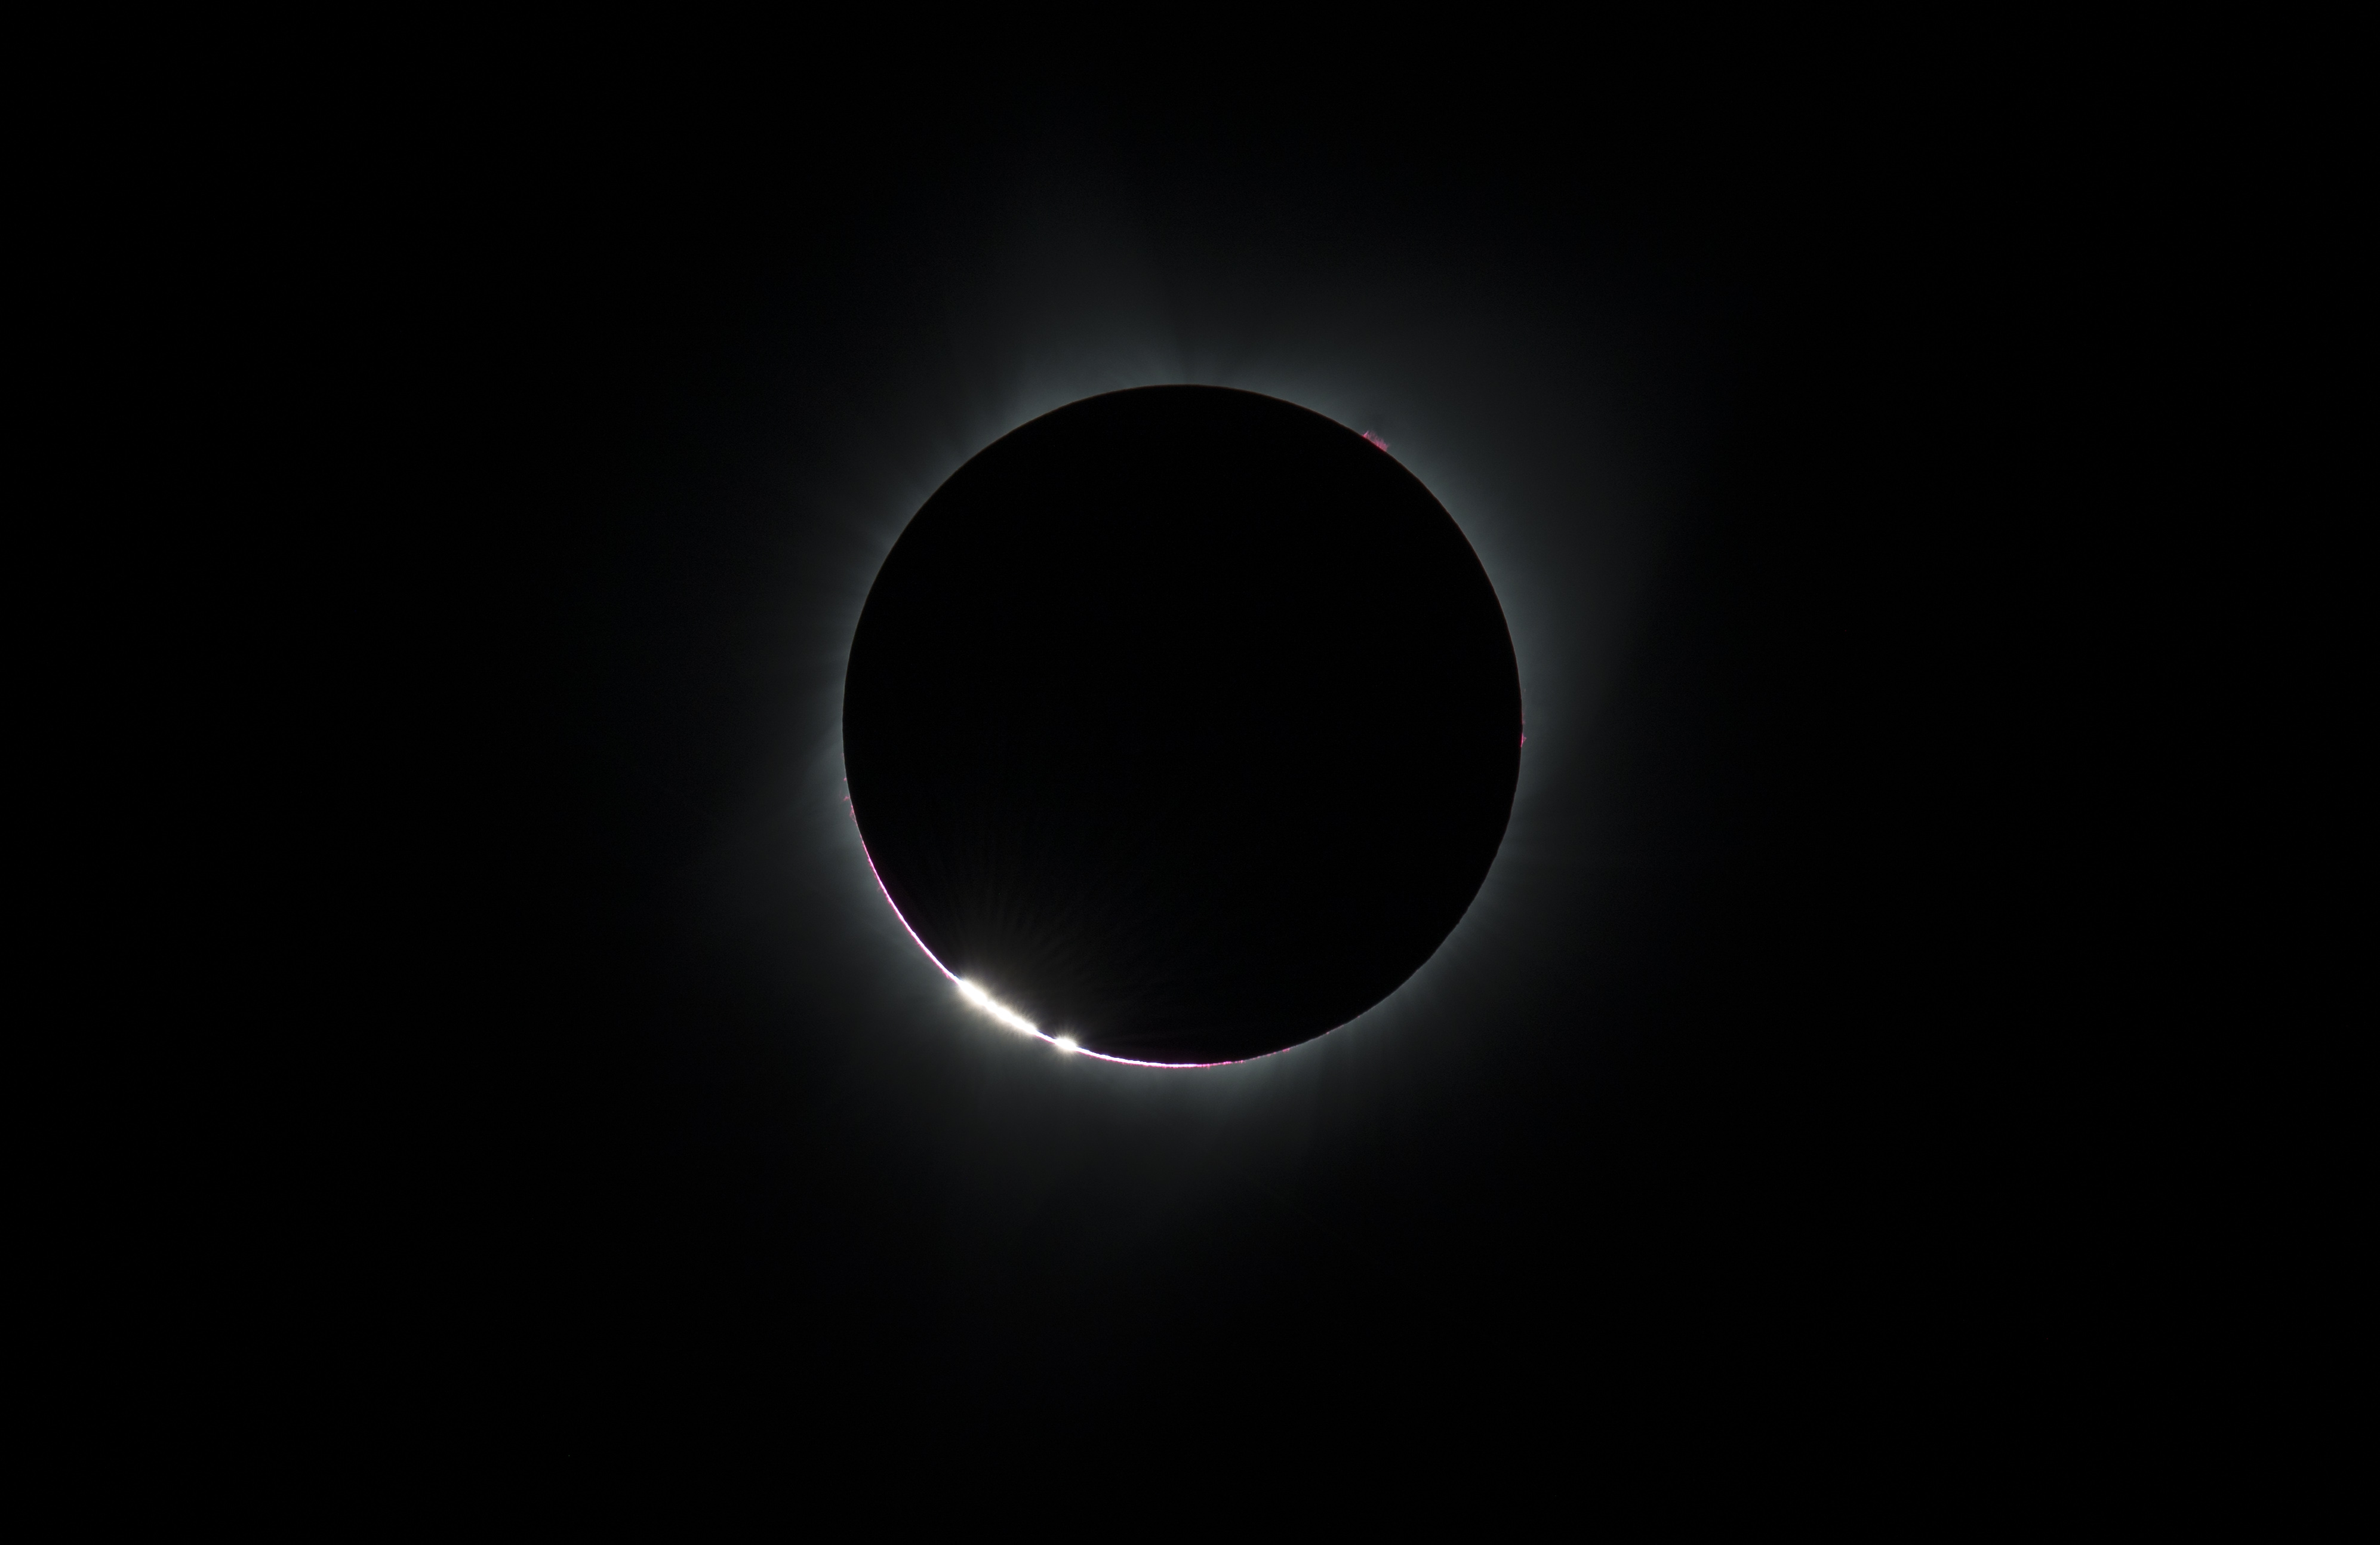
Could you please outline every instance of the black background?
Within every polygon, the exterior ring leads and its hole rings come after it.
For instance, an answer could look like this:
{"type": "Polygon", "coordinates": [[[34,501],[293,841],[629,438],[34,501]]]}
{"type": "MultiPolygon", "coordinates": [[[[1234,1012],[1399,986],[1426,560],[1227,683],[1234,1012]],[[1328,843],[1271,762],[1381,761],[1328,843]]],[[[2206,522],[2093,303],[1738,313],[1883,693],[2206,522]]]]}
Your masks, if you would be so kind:
{"type": "Polygon", "coordinates": [[[2081,1071],[2057,1049],[2039,960],[2055,951],[2029,790],[2058,734],[2028,708],[2041,534],[2058,369],[2027,322],[2044,272],[2002,116],[1881,91],[1822,103],[1774,82],[1669,91],[1544,79],[1461,102],[1403,89],[1296,95],[891,86],[876,111],[600,85],[474,90],[355,137],[291,274],[317,326],[294,349],[324,384],[300,415],[340,456],[315,493],[303,646],[274,656],[294,706],[290,779],[312,822],[279,1080],[268,1183],[292,1186],[296,1266],[265,1289],[322,1389],[369,1388],[491,1446],[686,1422],[912,1442],[995,1430],[1127,1467],[1257,1464],[1278,1437],[1385,1421],[1414,1437],[1562,1441],[1599,1415],[1656,1429],[1931,1434],[2012,1388],[2064,1303],[2045,1245],[2076,1212],[2038,1204],[2081,1071]],[[1167,378],[1256,384],[1322,382],[1392,444],[1467,519],[1513,621],[1531,718],[1560,748],[1523,797],[1483,901],[1394,1020],[1326,1037],[1333,1054],[1257,1082],[1150,1086],[1002,1039],[954,1004],[833,843],[832,747],[811,736],[880,552],[939,478],[999,432],[1072,395],[1167,378]],[[1312,314],[1345,295],[1385,309],[1373,353],[1342,365],[1312,314]],[[1366,372],[1445,385],[1362,400],[1366,372]]]}

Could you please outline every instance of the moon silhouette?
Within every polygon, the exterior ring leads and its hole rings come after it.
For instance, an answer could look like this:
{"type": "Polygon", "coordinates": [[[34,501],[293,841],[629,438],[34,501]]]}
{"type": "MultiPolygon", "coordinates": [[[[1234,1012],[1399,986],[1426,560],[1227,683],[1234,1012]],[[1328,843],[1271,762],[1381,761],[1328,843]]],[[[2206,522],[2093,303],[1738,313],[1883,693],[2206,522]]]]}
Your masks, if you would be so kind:
{"type": "Polygon", "coordinates": [[[1523,709],[1512,643],[1491,583],[1460,529],[1433,495],[1377,441],[1281,399],[1217,387],[1167,386],[1093,396],[1034,420],[981,451],[929,498],[885,559],[858,621],[845,679],[844,748],[851,807],[881,890],[920,946],[991,1023],[1104,1058],[1165,1065],[1209,1065],[1278,1052],[1342,1026],[1390,995],[1428,959],[1462,918],[1494,861],[1509,819],[1522,755],[1523,709]]]}

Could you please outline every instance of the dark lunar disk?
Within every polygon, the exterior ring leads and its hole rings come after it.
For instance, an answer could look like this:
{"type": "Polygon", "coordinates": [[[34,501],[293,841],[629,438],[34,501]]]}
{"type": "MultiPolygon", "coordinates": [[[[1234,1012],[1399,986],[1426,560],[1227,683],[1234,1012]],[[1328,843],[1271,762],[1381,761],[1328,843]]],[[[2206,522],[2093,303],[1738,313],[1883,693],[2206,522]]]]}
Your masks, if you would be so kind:
{"type": "Polygon", "coordinates": [[[1504,833],[1518,774],[1523,712],[1511,639],[1489,580],[1452,518],[1393,457],[1346,428],[1278,399],[1215,387],[1156,387],[1089,398],[1033,420],[978,454],[929,500],[887,557],[853,639],[843,722],[849,795],[877,876],[913,932],[946,968],[1051,1033],[1115,1057],[1185,1065],[1244,1059],[1296,1044],[1346,1022],[1395,991],[1446,939],[1482,883],[1504,833]]]}

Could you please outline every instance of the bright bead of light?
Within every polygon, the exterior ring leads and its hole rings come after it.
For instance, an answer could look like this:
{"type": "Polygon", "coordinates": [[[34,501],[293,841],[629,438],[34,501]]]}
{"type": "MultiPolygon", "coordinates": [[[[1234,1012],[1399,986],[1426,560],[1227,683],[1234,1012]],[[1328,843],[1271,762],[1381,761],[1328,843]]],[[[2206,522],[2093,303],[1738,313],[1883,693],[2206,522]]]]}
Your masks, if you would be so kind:
{"type": "Polygon", "coordinates": [[[1022,1016],[1000,1004],[979,987],[962,979],[957,982],[958,991],[968,1003],[1009,1028],[1026,1033],[1040,1035],[1038,1028],[1022,1016]]]}

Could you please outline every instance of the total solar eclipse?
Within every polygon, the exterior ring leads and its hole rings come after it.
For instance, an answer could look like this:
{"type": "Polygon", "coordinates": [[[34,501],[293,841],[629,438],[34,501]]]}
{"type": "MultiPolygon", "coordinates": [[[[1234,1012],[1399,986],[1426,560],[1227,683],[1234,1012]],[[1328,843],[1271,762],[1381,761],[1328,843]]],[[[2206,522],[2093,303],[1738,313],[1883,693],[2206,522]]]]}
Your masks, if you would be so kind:
{"type": "Polygon", "coordinates": [[[1345,1024],[1397,990],[1454,930],[1492,865],[1511,812],[1524,736],[1518,671],[1503,613],[1477,556],[1439,502],[1378,443],[1289,402],[1225,388],[1169,385],[1093,396],[1032,420],[979,452],[929,497],[887,556],[858,620],[845,681],[843,748],[851,806],[878,882],[920,946],[992,1020],[1101,1057],[1164,1065],[1209,1065],[1278,1052],[1345,1024]]]}

